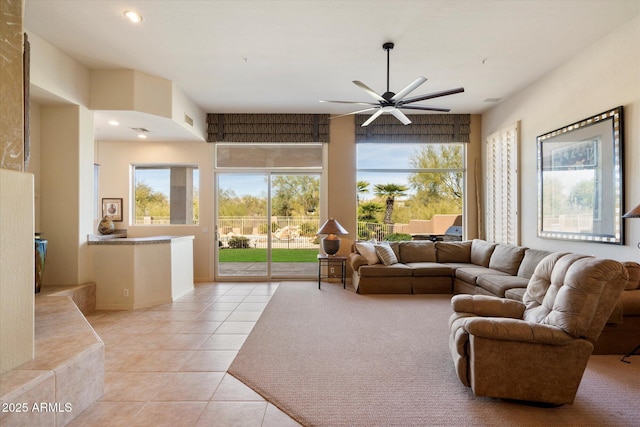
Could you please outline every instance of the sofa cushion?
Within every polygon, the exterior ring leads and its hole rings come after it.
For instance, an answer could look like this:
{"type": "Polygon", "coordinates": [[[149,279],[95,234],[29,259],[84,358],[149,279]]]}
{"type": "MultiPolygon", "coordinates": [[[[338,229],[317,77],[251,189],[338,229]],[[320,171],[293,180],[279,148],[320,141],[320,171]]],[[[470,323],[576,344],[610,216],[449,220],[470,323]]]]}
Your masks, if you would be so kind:
{"type": "Polygon", "coordinates": [[[623,314],[626,316],[640,316],[640,290],[634,290],[632,291],[624,291],[621,296],[620,299],[623,309],[623,314]]]}
{"type": "Polygon", "coordinates": [[[538,264],[543,258],[552,252],[542,250],[532,249],[526,249],[524,256],[520,265],[518,269],[517,276],[529,279],[531,278],[535,269],[538,264]]]}
{"type": "Polygon", "coordinates": [[[526,289],[529,279],[510,275],[497,275],[490,274],[488,275],[478,276],[476,285],[490,292],[494,295],[501,297],[505,297],[505,292],[510,289],[519,288],[526,289]]]}
{"type": "Polygon", "coordinates": [[[366,258],[360,254],[356,252],[353,252],[348,255],[348,261],[353,271],[357,271],[361,265],[368,265],[366,258]]]}
{"type": "Polygon", "coordinates": [[[455,270],[455,277],[461,280],[470,284],[477,284],[477,278],[483,275],[502,275],[507,276],[507,273],[502,272],[485,267],[475,266],[473,267],[465,267],[459,268],[455,270]]]}
{"type": "Polygon", "coordinates": [[[379,264],[361,266],[358,271],[359,275],[362,277],[412,277],[412,269],[406,265],[401,263],[385,266],[384,264],[378,263],[379,264]]]}
{"type": "Polygon", "coordinates": [[[471,241],[455,242],[441,242],[439,241],[435,243],[436,251],[436,256],[437,262],[444,263],[470,263],[471,241]]]}
{"type": "Polygon", "coordinates": [[[629,274],[629,281],[624,290],[634,290],[640,288],[640,264],[633,262],[623,262],[623,264],[627,270],[629,274]]]}
{"type": "Polygon", "coordinates": [[[492,254],[489,264],[489,268],[501,271],[510,275],[515,276],[523,259],[526,248],[523,247],[505,244],[498,244],[492,254]]]}
{"type": "Polygon", "coordinates": [[[514,300],[518,301],[522,301],[524,293],[526,292],[526,288],[512,288],[505,291],[505,298],[514,300]]]}
{"type": "Polygon", "coordinates": [[[433,262],[419,262],[417,263],[410,263],[406,265],[411,268],[413,272],[413,277],[433,277],[450,276],[452,275],[452,271],[451,267],[441,264],[433,262]]]}
{"type": "Polygon", "coordinates": [[[494,251],[497,244],[488,242],[478,239],[474,239],[471,245],[470,260],[473,264],[484,267],[489,267],[490,259],[494,251]]]}
{"type": "Polygon", "coordinates": [[[434,242],[430,241],[408,241],[399,243],[399,254],[400,252],[399,262],[405,263],[424,262],[436,262],[436,250],[434,242]]]}
{"type": "Polygon", "coordinates": [[[387,266],[390,265],[397,264],[398,260],[393,250],[387,242],[376,244],[374,246],[378,257],[383,264],[387,266]]]}
{"type": "Polygon", "coordinates": [[[380,261],[376,252],[375,249],[374,243],[369,241],[360,241],[355,244],[356,249],[361,255],[365,257],[369,265],[378,264],[380,261]]]}

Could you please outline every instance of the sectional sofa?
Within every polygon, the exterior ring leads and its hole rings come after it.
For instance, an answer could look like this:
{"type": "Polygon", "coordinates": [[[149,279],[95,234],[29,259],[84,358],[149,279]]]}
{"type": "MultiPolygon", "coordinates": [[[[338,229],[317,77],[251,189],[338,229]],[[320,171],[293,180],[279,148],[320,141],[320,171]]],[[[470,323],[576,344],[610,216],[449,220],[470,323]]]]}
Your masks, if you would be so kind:
{"type": "MultiPolygon", "coordinates": [[[[478,239],[458,242],[407,241],[399,242],[355,242],[347,259],[352,273],[352,284],[359,294],[429,293],[482,294],[520,300],[538,263],[551,252],[518,246],[493,243],[478,239]]],[[[624,262],[625,266],[629,272],[630,280],[594,349],[594,354],[624,354],[640,343],[640,264],[633,262],[624,262]]]]}

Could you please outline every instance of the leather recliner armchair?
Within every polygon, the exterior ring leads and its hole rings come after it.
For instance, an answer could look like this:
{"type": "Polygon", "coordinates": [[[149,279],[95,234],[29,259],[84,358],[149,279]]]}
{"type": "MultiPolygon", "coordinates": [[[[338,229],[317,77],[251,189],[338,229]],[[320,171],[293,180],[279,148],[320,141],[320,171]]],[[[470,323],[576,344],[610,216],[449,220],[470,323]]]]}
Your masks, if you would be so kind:
{"type": "Polygon", "coordinates": [[[628,273],[622,264],[616,261],[575,254],[553,253],[544,258],[537,266],[524,295],[523,302],[484,295],[457,295],[452,298],[453,314],[450,319],[450,349],[458,376],[464,385],[471,388],[475,395],[544,403],[555,405],[568,404],[573,402],[595,343],[628,281],[628,273]]]}

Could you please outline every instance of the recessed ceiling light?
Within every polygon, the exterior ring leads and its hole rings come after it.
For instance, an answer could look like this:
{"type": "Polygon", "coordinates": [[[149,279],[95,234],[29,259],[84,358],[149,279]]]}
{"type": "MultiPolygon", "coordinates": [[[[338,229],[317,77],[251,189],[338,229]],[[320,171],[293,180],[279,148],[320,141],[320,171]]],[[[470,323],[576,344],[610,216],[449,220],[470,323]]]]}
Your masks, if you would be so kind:
{"type": "Polygon", "coordinates": [[[124,16],[133,23],[138,23],[142,22],[143,19],[141,15],[134,11],[128,10],[127,10],[123,12],[124,16]]]}
{"type": "Polygon", "coordinates": [[[147,135],[143,133],[141,133],[136,136],[140,139],[147,139],[147,135]]]}
{"type": "Polygon", "coordinates": [[[109,125],[114,126],[119,126],[119,122],[115,120],[109,120],[108,123],[109,125]]]}

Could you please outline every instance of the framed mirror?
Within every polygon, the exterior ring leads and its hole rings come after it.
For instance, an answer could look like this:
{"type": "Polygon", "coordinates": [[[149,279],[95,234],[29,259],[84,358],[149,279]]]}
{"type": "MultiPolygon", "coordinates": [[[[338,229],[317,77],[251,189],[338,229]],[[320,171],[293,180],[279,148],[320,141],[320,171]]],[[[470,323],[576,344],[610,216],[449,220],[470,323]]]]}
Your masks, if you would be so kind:
{"type": "Polygon", "coordinates": [[[538,236],[544,238],[622,244],[624,239],[622,215],[623,201],[623,136],[622,106],[613,109],[537,137],[538,199],[538,236]]]}

